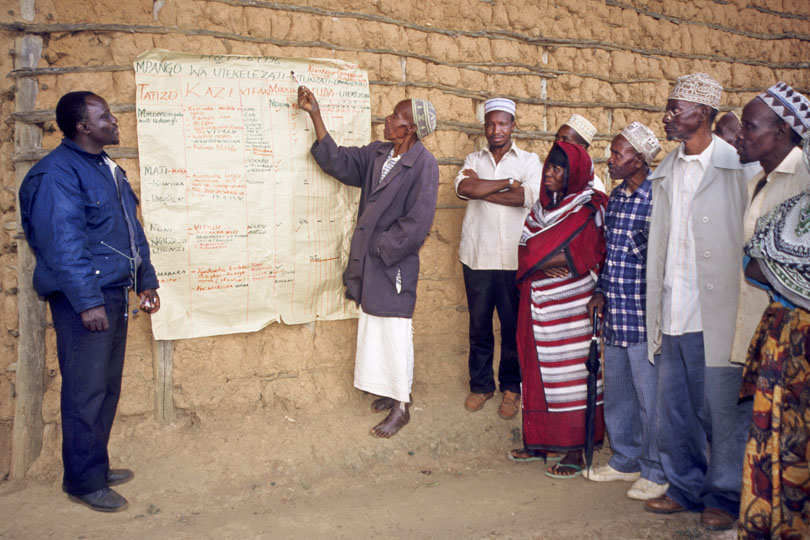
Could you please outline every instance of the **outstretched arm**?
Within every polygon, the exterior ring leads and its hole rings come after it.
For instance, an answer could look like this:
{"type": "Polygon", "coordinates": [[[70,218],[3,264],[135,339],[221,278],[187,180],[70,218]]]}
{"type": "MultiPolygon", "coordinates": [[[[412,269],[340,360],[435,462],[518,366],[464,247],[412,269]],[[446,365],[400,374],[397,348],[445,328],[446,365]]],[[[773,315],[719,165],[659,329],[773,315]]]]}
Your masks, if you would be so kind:
{"type": "Polygon", "coordinates": [[[363,148],[353,147],[340,147],[334,142],[326,128],[322,118],[319,105],[313,93],[306,86],[298,86],[298,105],[300,109],[309,113],[314,127],[317,141],[312,146],[311,153],[322,170],[344,184],[356,187],[361,187],[363,183],[363,177],[369,161],[373,155],[363,148]]]}
{"type": "Polygon", "coordinates": [[[318,142],[321,142],[328,133],[321,116],[319,105],[313,93],[306,86],[298,86],[298,104],[299,108],[309,113],[313,123],[318,142]]]}

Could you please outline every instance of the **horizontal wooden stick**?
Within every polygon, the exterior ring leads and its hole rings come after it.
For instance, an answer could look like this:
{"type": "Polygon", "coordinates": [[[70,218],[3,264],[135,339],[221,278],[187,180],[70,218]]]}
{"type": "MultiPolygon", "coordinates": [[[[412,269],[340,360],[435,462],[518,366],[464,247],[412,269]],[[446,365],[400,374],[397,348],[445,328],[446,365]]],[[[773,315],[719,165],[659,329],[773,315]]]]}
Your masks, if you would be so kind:
{"type": "MultiPolygon", "coordinates": [[[[323,41],[294,41],[206,29],[193,29],[147,25],[108,24],[104,23],[58,23],[51,24],[27,23],[19,22],[0,23],[0,29],[12,32],[46,35],[57,33],[91,32],[104,33],[133,33],[165,35],[170,34],[205,36],[244,42],[273,44],[282,47],[311,47],[361,53],[386,54],[416,58],[436,64],[447,64],[429,56],[406,51],[379,48],[349,47],[323,41]]],[[[724,62],[767,67],[773,69],[810,69],[810,62],[772,62],[756,58],[741,58],[719,55],[696,54],[607,43],[601,41],[570,38],[527,38],[517,40],[544,47],[564,47],[597,49],[609,51],[626,51],[641,55],[724,62]]],[[[508,37],[516,39],[513,32],[501,31],[490,31],[476,36],[489,38],[508,37]]],[[[452,31],[462,36],[468,32],[452,31]]],[[[476,70],[472,66],[466,69],[476,70]]]]}

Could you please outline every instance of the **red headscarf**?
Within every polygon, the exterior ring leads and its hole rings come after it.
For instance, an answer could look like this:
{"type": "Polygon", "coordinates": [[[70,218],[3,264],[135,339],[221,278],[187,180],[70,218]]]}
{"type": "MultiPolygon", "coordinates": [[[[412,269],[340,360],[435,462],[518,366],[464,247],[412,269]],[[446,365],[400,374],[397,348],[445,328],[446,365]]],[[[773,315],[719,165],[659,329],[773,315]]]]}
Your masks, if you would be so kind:
{"type": "MultiPolygon", "coordinates": [[[[519,281],[529,278],[548,260],[564,249],[574,267],[569,269],[577,276],[599,268],[604,260],[605,246],[602,215],[607,204],[607,196],[590,188],[588,184],[593,178],[593,163],[585,149],[573,143],[555,142],[553,147],[562,150],[568,158],[568,182],[561,202],[554,208],[549,208],[552,202],[550,193],[543,187],[539,198],[526,220],[519,250],[519,265],[517,276],[519,281]]],[[[544,175],[550,165],[547,157],[543,170],[544,175]]]]}
{"type": "MultiPolygon", "coordinates": [[[[593,180],[593,163],[587,151],[582,147],[576,144],[567,142],[560,141],[554,143],[551,150],[558,148],[564,152],[568,160],[569,177],[567,186],[564,189],[563,198],[580,192],[587,188],[589,183],[593,180]]],[[[550,194],[547,189],[543,186],[540,195],[540,202],[543,208],[548,208],[552,200],[550,194]]],[[[541,181],[545,178],[546,171],[550,165],[548,155],[544,163],[541,181]]]]}

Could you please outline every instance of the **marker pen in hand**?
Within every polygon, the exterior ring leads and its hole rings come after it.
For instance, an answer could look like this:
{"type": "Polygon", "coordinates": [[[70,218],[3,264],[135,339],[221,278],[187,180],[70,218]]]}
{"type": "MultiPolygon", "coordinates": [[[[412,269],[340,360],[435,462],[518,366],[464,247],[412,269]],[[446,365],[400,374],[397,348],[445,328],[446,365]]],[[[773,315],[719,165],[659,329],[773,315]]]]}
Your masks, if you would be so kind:
{"type": "Polygon", "coordinates": [[[303,86],[298,78],[294,72],[294,71],[291,70],[290,74],[295,83],[299,86],[303,86]]]}

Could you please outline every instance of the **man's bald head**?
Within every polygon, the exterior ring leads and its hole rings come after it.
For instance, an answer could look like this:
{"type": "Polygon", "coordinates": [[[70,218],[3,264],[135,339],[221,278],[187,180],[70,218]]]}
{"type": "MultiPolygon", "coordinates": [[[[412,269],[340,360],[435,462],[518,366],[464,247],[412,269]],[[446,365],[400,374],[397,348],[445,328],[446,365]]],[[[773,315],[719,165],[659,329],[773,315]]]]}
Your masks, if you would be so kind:
{"type": "Polygon", "coordinates": [[[740,121],[735,113],[730,111],[726,113],[717,120],[714,128],[713,133],[733,146],[741,127],[740,121]]]}

